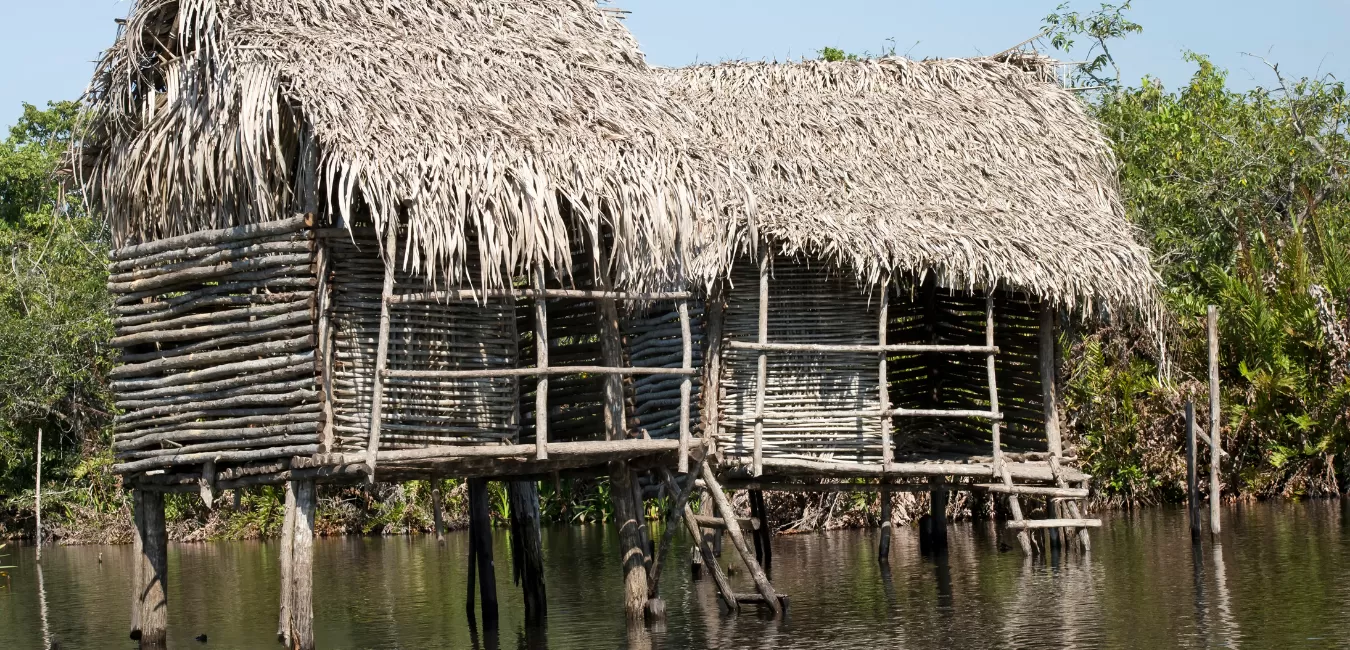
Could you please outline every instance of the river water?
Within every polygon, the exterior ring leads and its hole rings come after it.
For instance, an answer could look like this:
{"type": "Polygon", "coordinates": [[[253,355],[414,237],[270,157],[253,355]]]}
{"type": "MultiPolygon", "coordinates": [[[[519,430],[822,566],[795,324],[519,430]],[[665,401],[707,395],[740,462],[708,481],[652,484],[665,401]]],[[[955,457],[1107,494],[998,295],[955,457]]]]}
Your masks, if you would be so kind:
{"type": "MultiPolygon", "coordinates": [[[[430,537],[319,539],[314,570],[317,641],[320,648],[831,648],[1169,648],[1236,647],[1259,648],[1350,647],[1350,503],[1316,502],[1300,504],[1242,504],[1226,508],[1221,542],[1192,549],[1184,511],[1170,507],[1107,515],[1104,528],[1094,533],[1092,553],[1036,562],[997,548],[992,524],[953,524],[950,553],[939,560],[920,556],[915,528],[898,528],[888,571],[877,565],[875,531],[846,531],[775,537],[772,577],[777,588],[791,597],[788,616],[775,622],[748,610],[736,617],[720,612],[711,580],[692,581],[688,567],[689,543],[681,534],[663,585],[669,617],[663,629],[627,629],[623,618],[615,529],[606,526],[550,527],[544,537],[549,614],[546,630],[525,630],[520,594],[512,585],[506,531],[495,533],[501,624],[496,635],[472,633],[464,616],[466,534],[452,533],[442,545],[430,537]]],[[[128,648],[131,547],[47,547],[40,577],[31,547],[10,547],[0,564],[13,564],[10,589],[0,588],[0,649],[42,648],[44,638],[58,640],[61,648],[128,648]]],[[[276,543],[221,542],[170,545],[171,648],[276,648],[278,573],[276,543]],[[205,646],[193,638],[206,633],[205,646]]],[[[743,592],[753,592],[747,575],[732,576],[743,592]]],[[[737,563],[727,542],[722,564],[737,563]]]]}

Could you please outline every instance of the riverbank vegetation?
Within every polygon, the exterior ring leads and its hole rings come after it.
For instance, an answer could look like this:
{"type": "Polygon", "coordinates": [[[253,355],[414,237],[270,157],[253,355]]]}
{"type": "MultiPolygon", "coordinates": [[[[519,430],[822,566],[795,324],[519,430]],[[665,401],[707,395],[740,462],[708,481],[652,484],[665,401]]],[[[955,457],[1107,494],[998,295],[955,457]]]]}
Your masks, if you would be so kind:
{"type": "MultiPolygon", "coordinates": [[[[1220,367],[1223,389],[1224,491],[1228,496],[1297,498],[1336,495],[1346,489],[1350,353],[1350,101],[1340,80],[1295,76],[1255,58],[1269,73],[1266,88],[1232,90],[1226,73],[1200,54],[1186,54],[1196,71],[1187,85],[1173,90],[1148,77],[1133,85],[1122,84],[1106,43],[1142,29],[1124,16],[1129,3],[1082,15],[1062,10],[1047,19],[1046,46],[1078,51],[1089,45],[1089,62],[1071,75],[1114,146],[1129,216],[1152,251],[1165,287],[1162,347],[1138,319],[1122,313],[1066,330],[1061,341],[1065,430],[1072,448],[1095,479],[1095,493],[1103,503],[1130,506],[1183,499],[1183,403],[1195,399],[1198,419],[1205,422],[1207,362],[1203,320],[1207,304],[1219,305],[1220,367]]],[[[79,116],[77,102],[59,102],[42,109],[29,105],[0,147],[0,523],[0,537],[31,534],[36,433],[44,429],[44,502],[50,534],[72,543],[129,540],[129,501],[110,469],[111,402],[106,377],[115,360],[105,283],[108,240],[103,224],[84,210],[78,193],[64,183],[59,168],[79,116]]],[[[322,533],[394,534],[431,529],[429,482],[323,489],[316,528],[322,533]]],[[[237,496],[227,493],[211,511],[194,495],[175,495],[167,501],[172,536],[181,540],[270,536],[281,526],[282,496],[278,488],[258,488],[237,496]]],[[[876,495],[779,495],[769,504],[775,521],[785,531],[868,524],[877,517],[876,495]]],[[[612,516],[605,480],[547,482],[541,488],[543,517],[552,522],[602,522],[612,516]]],[[[441,486],[451,526],[467,521],[463,483],[449,479],[441,486]]],[[[898,517],[923,512],[922,497],[903,494],[898,517]]],[[[505,518],[505,491],[493,497],[497,516],[505,518]]],[[[824,58],[850,58],[843,51],[827,50],[824,58]]]]}

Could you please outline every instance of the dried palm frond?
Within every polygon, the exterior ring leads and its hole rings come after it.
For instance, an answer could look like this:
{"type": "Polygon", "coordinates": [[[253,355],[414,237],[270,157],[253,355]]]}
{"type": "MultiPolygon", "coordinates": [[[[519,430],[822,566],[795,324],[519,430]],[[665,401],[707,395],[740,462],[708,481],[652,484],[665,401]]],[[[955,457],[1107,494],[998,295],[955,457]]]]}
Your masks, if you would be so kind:
{"type": "Polygon", "coordinates": [[[541,261],[567,271],[570,213],[583,222],[571,232],[612,234],[614,278],[622,286],[666,284],[684,279],[680,263],[702,225],[694,217],[715,196],[735,195],[715,185],[732,181],[704,155],[689,149],[689,117],[667,101],[631,35],[590,0],[141,0],[99,65],[88,96],[92,120],[76,150],[86,189],[109,219],[117,246],[196,231],[279,219],[297,210],[301,141],[310,137],[317,150],[317,175],[329,209],[338,216],[368,215],[378,229],[396,217],[406,223],[405,267],[453,283],[472,281],[488,287],[507,286],[512,275],[541,261]],[[482,278],[465,278],[470,249],[481,257],[482,278]]]}
{"type": "MultiPolygon", "coordinates": [[[[936,274],[945,285],[960,289],[998,284],[1089,311],[1105,307],[1137,310],[1155,322],[1160,282],[1125,215],[1110,148],[1078,99],[1055,84],[1052,65],[1023,57],[1008,61],[985,58],[914,61],[901,58],[832,62],[732,62],[664,71],[674,101],[692,108],[707,144],[741,160],[751,173],[758,237],[782,253],[816,256],[853,270],[864,284],[898,271],[936,274]]],[[[723,249],[749,248],[749,228],[742,228],[723,249]]],[[[735,256],[724,252],[717,258],[698,262],[702,274],[735,256]]]]}

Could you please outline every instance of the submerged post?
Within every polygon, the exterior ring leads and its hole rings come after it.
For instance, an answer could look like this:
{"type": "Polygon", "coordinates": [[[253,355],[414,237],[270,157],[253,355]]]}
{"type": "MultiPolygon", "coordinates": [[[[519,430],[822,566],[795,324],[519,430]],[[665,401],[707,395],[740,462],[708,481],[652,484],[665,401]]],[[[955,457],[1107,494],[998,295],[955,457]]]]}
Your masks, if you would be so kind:
{"type": "Polygon", "coordinates": [[[888,564],[890,551],[893,522],[892,524],[893,514],[892,491],[883,484],[880,491],[880,539],[878,549],[878,560],[883,564],[888,564]]]}
{"type": "Polygon", "coordinates": [[[515,584],[522,588],[524,599],[526,622],[533,625],[542,622],[547,614],[547,604],[544,581],[538,485],[534,480],[508,482],[513,560],[513,577],[515,584]]]}
{"type": "Polygon", "coordinates": [[[291,481],[295,501],[294,536],[292,541],[291,584],[290,598],[291,602],[289,640],[291,650],[313,650],[315,646],[313,619],[312,585],[313,567],[313,542],[316,502],[315,483],[311,480],[291,481]]]}
{"type": "Polygon", "coordinates": [[[649,598],[647,578],[646,555],[642,531],[642,516],[640,504],[634,502],[634,481],[627,461],[614,461],[610,466],[611,488],[615,519],[618,525],[621,559],[621,569],[625,590],[625,614],[630,622],[642,622],[649,598]]]}
{"type": "Polygon", "coordinates": [[[1191,400],[1187,400],[1185,407],[1186,448],[1188,509],[1191,538],[1193,543],[1201,543],[1201,517],[1199,500],[1196,450],[1197,440],[1194,417],[1194,405],[1191,400]]]}
{"type": "Polygon", "coordinates": [[[442,496],[440,486],[441,482],[439,478],[431,480],[432,487],[431,491],[433,520],[435,531],[437,542],[444,542],[444,522],[442,496]]]}
{"type": "Polygon", "coordinates": [[[42,536],[41,499],[41,478],[42,456],[42,428],[38,426],[37,433],[36,460],[35,495],[35,509],[36,513],[35,536],[35,562],[41,563],[42,536]]]}
{"type": "Polygon", "coordinates": [[[946,551],[948,546],[947,527],[947,509],[949,492],[943,485],[945,477],[931,477],[929,481],[931,486],[930,495],[931,546],[934,553],[941,553],[946,551]]]}
{"type": "Polygon", "coordinates": [[[1211,535],[1217,537],[1221,530],[1220,512],[1221,500],[1221,490],[1219,480],[1219,472],[1221,460],[1220,421],[1220,405],[1218,365],[1218,333],[1217,306],[1211,304],[1208,308],[1207,319],[1209,375],[1210,439],[1210,513],[1211,535]]]}
{"type": "Polygon", "coordinates": [[[136,489],[134,493],[136,531],[140,552],[136,559],[137,566],[134,599],[138,612],[131,635],[133,639],[138,640],[142,648],[163,648],[167,641],[167,537],[162,493],[136,489]]]}
{"type": "Polygon", "coordinates": [[[498,608],[492,542],[489,498],[486,479],[476,478],[469,480],[470,554],[469,560],[470,568],[469,594],[467,604],[470,621],[473,622],[473,570],[477,570],[481,605],[482,621],[485,629],[495,629],[498,621],[498,608]]]}
{"type": "Polygon", "coordinates": [[[277,636],[278,641],[289,647],[290,626],[292,606],[291,596],[293,577],[292,568],[296,502],[292,482],[288,481],[284,485],[284,509],[283,526],[280,536],[280,555],[279,559],[280,571],[280,604],[277,636]]]}

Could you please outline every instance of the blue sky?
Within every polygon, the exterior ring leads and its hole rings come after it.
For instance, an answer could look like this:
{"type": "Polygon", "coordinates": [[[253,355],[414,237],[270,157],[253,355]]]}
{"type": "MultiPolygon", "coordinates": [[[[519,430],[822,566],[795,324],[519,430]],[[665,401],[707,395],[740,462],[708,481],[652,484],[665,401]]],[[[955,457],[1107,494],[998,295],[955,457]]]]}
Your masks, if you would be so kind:
{"type": "MultiPolygon", "coordinates": [[[[993,54],[1033,35],[1060,0],[971,0],[936,2],[861,0],[617,0],[616,5],[633,12],[627,21],[652,63],[669,66],[733,59],[799,58],[828,45],[855,52],[883,50],[892,41],[899,52],[918,58],[993,54]]],[[[1194,68],[1181,59],[1185,49],[1207,54],[1229,70],[1234,87],[1271,86],[1274,78],[1259,60],[1241,55],[1245,52],[1269,58],[1294,77],[1328,72],[1343,80],[1350,79],[1350,0],[1169,0],[1136,0],[1130,17],[1144,26],[1144,32],[1113,46],[1127,81],[1134,82],[1145,74],[1161,78],[1170,88],[1185,82],[1194,68]]],[[[42,104],[51,99],[76,98],[83,92],[98,54],[115,37],[115,19],[127,15],[128,0],[0,0],[0,126],[10,126],[21,112],[21,102],[42,104]]],[[[1100,1],[1074,2],[1077,8],[1088,9],[1100,1]]]]}

